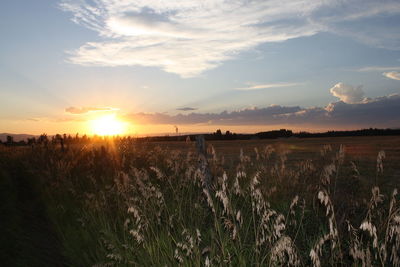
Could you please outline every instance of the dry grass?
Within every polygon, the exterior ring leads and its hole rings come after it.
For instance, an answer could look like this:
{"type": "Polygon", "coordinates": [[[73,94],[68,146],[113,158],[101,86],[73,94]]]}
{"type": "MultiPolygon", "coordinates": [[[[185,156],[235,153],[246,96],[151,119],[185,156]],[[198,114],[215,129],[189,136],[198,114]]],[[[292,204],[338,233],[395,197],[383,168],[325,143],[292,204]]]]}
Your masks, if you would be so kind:
{"type": "Polygon", "coordinates": [[[66,254],[74,266],[222,266],[226,265],[239,266],[310,266],[358,265],[365,266],[400,266],[400,208],[397,189],[393,186],[398,178],[400,152],[388,138],[340,138],[331,140],[318,139],[233,142],[214,142],[208,144],[207,154],[199,155],[193,143],[142,144],[124,140],[93,146],[71,146],[67,152],[60,151],[56,146],[40,147],[24,151],[18,156],[35,175],[43,186],[50,213],[63,239],[66,254]],[[358,147],[364,153],[357,153],[358,147]]]}

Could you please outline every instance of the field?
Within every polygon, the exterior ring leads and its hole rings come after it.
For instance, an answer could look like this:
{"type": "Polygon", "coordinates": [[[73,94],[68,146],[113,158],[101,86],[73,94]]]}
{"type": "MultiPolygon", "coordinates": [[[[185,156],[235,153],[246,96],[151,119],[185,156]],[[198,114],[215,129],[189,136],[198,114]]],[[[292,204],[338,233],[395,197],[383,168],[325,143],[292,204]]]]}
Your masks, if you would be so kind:
{"type": "Polygon", "coordinates": [[[26,147],[14,147],[0,146],[1,220],[1,262],[6,266],[311,266],[400,266],[400,204],[396,187],[400,186],[400,136],[388,137],[357,137],[231,141],[207,142],[203,150],[201,141],[145,143],[130,139],[98,140],[92,142],[75,140],[61,148],[59,143],[51,141],[26,147]]]}

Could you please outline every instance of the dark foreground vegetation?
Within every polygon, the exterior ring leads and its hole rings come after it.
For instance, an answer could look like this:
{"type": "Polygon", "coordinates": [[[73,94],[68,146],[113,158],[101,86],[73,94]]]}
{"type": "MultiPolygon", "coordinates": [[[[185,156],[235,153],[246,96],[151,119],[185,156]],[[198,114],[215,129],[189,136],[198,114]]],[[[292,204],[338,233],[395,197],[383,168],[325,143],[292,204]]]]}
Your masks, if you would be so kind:
{"type": "Polygon", "coordinates": [[[358,137],[358,139],[321,139],[262,141],[212,142],[195,141],[159,143],[139,141],[128,138],[85,140],[78,137],[74,143],[44,141],[21,147],[0,145],[1,210],[2,214],[1,227],[2,245],[1,262],[9,266],[293,266],[400,266],[400,208],[397,188],[400,178],[400,150],[398,137],[358,137]]]}

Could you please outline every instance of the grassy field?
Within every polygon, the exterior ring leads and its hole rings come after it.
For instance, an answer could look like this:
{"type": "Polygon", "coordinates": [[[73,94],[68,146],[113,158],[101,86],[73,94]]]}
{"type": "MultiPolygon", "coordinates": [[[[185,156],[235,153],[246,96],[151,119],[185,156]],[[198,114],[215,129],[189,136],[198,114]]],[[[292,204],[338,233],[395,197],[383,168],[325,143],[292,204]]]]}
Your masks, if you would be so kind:
{"type": "Polygon", "coordinates": [[[400,206],[396,187],[400,184],[400,137],[347,137],[342,138],[289,139],[207,142],[206,155],[196,148],[195,142],[140,143],[130,140],[120,140],[83,144],[67,144],[64,151],[56,144],[49,143],[27,147],[0,147],[1,189],[2,211],[5,215],[1,222],[2,248],[1,261],[8,266],[252,266],[400,266],[400,206]]]}

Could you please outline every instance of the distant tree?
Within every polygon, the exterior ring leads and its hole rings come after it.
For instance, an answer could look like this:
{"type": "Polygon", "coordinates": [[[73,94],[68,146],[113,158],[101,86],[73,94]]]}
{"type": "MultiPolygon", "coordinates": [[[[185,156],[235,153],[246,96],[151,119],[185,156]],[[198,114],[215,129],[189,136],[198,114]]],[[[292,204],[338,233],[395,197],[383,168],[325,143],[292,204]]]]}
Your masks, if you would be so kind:
{"type": "Polygon", "coordinates": [[[232,139],[232,134],[228,129],[225,133],[225,139],[229,140],[232,139]]]}
{"type": "Polygon", "coordinates": [[[9,145],[13,145],[14,143],[14,141],[13,136],[8,135],[7,138],[6,144],[9,145]]]}
{"type": "Polygon", "coordinates": [[[21,140],[16,144],[20,146],[25,146],[27,144],[25,140],[21,140]]]}
{"type": "Polygon", "coordinates": [[[43,144],[47,145],[49,141],[47,135],[48,134],[43,133],[45,134],[40,135],[37,141],[39,144],[43,144]]]}
{"type": "MultiPolygon", "coordinates": [[[[58,143],[60,143],[61,147],[62,152],[63,151],[65,150],[64,145],[64,139],[60,134],[56,134],[55,138],[55,142],[58,143]]],[[[64,136],[66,136],[65,134],[64,136]]]]}
{"type": "Polygon", "coordinates": [[[34,144],[36,144],[36,138],[34,137],[30,138],[27,138],[27,145],[30,145],[32,148],[33,150],[34,144]]]}

